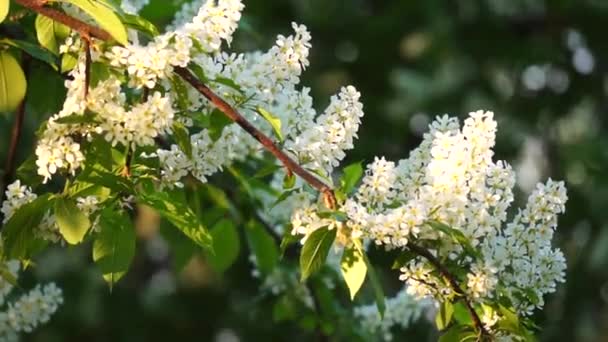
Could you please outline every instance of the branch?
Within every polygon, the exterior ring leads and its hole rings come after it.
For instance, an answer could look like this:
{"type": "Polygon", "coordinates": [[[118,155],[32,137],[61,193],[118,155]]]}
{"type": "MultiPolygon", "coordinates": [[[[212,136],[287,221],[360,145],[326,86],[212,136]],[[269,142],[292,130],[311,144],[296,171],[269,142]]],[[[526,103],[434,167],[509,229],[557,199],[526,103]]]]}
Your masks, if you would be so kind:
{"type": "Polygon", "coordinates": [[[436,268],[441,275],[445,279],[452,290],[461,297],[463,302],[473,321],[475,327],[480,332],[482,336],[488,336],[490,335],[483,325],[479,316],[476,311],[475,311],[471,302],[459,285],[456,276],[451,273],[437,258],[426,249],[417,245],[408,242],[407,248],[414,253],[424,258],[436,268]]]}
{"type": "MultiPolygon", "coordinates": [[[[229,118],[241,127],[259,142],[271,153],[284,164],[288,171],[298,175],[314,188],[323,194],[326,206],[330,209],[335,209],[337,203],[333,189],[301,166],[284,152],[266,135],[258,129],[246,119],[233,107],[222,98],[216,94],[205,84],[190,72],[187,68],[175,67],[174,72],[191,85],[200,93],[229,118]]],[[[41,6],[46,1],[36,0],[15,0],[21,5],[57,21],[81,33],[81,35],[94,37],[106,41],[111,40],[110,34],[104,30],[90,25],[59,11],[41,6]]]]}

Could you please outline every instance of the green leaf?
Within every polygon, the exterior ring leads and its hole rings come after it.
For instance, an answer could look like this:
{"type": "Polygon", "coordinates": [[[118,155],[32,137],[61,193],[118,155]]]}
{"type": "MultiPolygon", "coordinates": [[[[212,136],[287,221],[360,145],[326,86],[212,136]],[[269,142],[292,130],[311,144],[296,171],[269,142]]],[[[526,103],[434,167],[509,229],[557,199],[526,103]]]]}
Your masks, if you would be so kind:
{"type": "Polygon", "coordinates": [[[188,131],[184,125],[178,122],[173,124],[173,135],[175,140],[177,144],[184,153],[190,158],[192,158],[192,148],[190,136],[188,131]]]}
{"type": "Polygon", "coordinates": [[[261,178],[265,177],[274,173],[278,170],[282,168],[282,166],[280,165],[273,164],[269,164],[256,172],[253,177],[256,178],[261,178]]]}
{"type": "Polygon", "coordinates": [[[61,61],[60,72],[62,73],[66,73],[70,71],[77,65],[78,61],[78,59],[73,54],[69,53],[66,53],[61,56],[61,61]]]}
{"type": "Polygon", "coordinates": [[[62,2],[70,3],[81,9],[98,23],[102,29],[106,30],[117,42],[125,46],[128,42],[126,29],[119,17],[108,4],[93,0],[59,0],[62,2]]]}
{"type": "Polygon", "coordinates": [[[285,252],[289,246],[297,242],[301,239],[301,236],[295,235],[292,234],[290,229],[286,229],[285,235],[283,237],[280,244],[280,251],[281,257],[283,257],[285,253],[285,252]]]}
{"type": "Polygon", "coordinates": [[[434,229],[442,232],[451,237],[454,242],[460,244],[464,249],[467,253],[474,257],[479,258],[482,256],[479,253],[471,244],[469,239],[459,230],[451,227],[443,223],[438,221],[431,220],[426,222],[428,226],[434,229]]]}
{"type": "Polygon", "coordinates": [[[355,296],[360,289],[365,279],[367,272],[367,266],[363,257],[363,253],[360,248],[356,247],[345,248],[341,260],[341,272],[349,290],[351,300],[353,300],[355,296]]]}
{"type": "Polygon", "coordinates": [[[83,114],[79,114],[77,113],[62,117],[56,119],[54,122],[60,124],[92,124],[99,123],[97,116],[94,112],[87,111],[83,114]]]}
{"type": "Polygon", "coordinates": [[[37,174],[38,166],[36,165],[37,157],[35,154],[32,154],[19,166],[16,172],[16,178],[22,181],[22,183],[34,187],[42,183],[43,177],[37,174]]]}
{"type": "Polygon", "coordinates": [[[100,215],[99,222],[101,229],[97,235],[93,244],[93,260],[102,272],[104,278],[111,288],[128,270],[135,254],[136,238],[134,228],[130,219],[124,211],[120,211],[115,208],[105,208],[100,215]]]}
{"type": "Polygon", "coordinates": [[[0,0],[0,23],[2,23],[8,15],[10,6],[10,0],[0,0]]]}
{"type": "Polygon", "coordinates": [[[273,307],[273,321],[276,323],[295,319],[297,316],[297,309],[293,300],[287,295],[283,295],[276,301],[273,307]]]}
{"type": "Polygon", "coordinates": [[[391,267],[392,270],[399,269],[405,266],[412,260],[417,256],[413,253],[407,250],[402,250],[404,251],[400,251],[400,255],[396,258],[391,267]]]}
{"type": "Polygon", "coordinates": [[[56,55],[58,55],[61,43],[70,33],[70,28],[48,17],[38,14],[35,21],[36,34],[39,44],[56,55]]]}
{"type": "Polygon", "coordinates": [[[273,238],[265,229],[261,224],[255,221],[250,221],[247,225],[246,234],[249,246],[256,259],[258,269],[265,275],[270,274],[274,269],[278,263],[279,257],[279,251],[273,238]]]}
{"type": "Polygon", "coordinates": [[[6,51],[0,51],[0,112],[10,112],[16,109],[24,98],[25,97],[27,85],[24,73],[21,67],[12,55],[6,51]]]}
{"type": "Polygon", "coordinates": [[[292,173],[286,173],[283,180],[283,189],[290,189],[294,187],[296,182],[296,178],[294,174],[292,173]]]}
{"type": "Polygon", "coordinates": [[[1,262],[0,265],[0,278],[15,287],[19,286],[18,285],[17,279],[15,275],[12,274],[6,263],[1,262]]]}
{"type": "Polygon", "coordinates": [[[301,281],[305,281],[309,276],[320,269],[324,264],[330,249],[336,237],[336,229],[329,230],[327,227],[316,229],[312,234],[310,234],[305,242],[300,255],[300,261],[301,281]]]}
{"type": "Polygon", "coordinates": [[[19,49],[23,51],[27,54],[51,66],[54,70],[58,70],[57,61],[56,57],[53,54],[46,50],[41,48],[38,46],[29,42],[15,39],[2,39],[0,42],[2,44],[8,45],[19,49]]]}
{"type": "Polygon", "coordinates": [[[284,140],[281,129],[282,124],[280,119],[265,109],[261,107],[257,106],[256,110],[272,127],[275,133],[281,142],[284,140]]]}
{"type": "Polygon", "coordinates": [[[223,272],[229,268],[238,258],[240,249],[240,241],[238,233],[232,221],[224,219],[214,225],[214,226],[211,230],[211,235],[213,239],[214,251],[216,252],[212,255],[208,255],[208,260],[212,267],[218,272],[223,272]]]}
{"type": "Polygon", "coordinates": [[[93,62],[90,66],[90,87],[95,88],[99,83],[108,79],[111,75],[110,69],[105,63],[97,62],[93,62]]]}
{"type": "Polygon", "coordinates": [[[199,246],[213,254],[213,241],[211,235],[185,201],[183,196],[171,193],[155,190],[152,185],[147,187],[143,186],[142,191],[137,195],[140,202],[154,208],[159,214],[170,222],[184,234],[199,246]]]}
{"type": "Polygon", "coordinates": [[[271,208],[271,209],[273,208],[280,203],[286,200],[290,195],[299,190],[299,188],[295,188],[297,189],[291,189],[283,192],[272,205],[271,208]]]}
{"type": "Polygon", "coordinates": [[[152,37],[159,35],[159,32],[157,28],[154,24],[138,15],[134,15],[126,13],[121,13],[122,22],[128,27],[144,33],[152,37]]]}
{"type": "Polygon", "coordinates": [[[177,107],[182,111],[187,111],[189,105],[188,92],[185,84],[180,77],[176,76],[169,78],[169,80],[174,88],[172,93],[176,95],[176,99],[177,107]]]}
{"type": "Polygon", "coordinates": [[[77,244],[81,242],[91,226],[90,220],[88,218],[76,205],[74,200],[64,197],[60,197],[55,202],[54,210],[55,218],[61,234],[69,244],[77,244]]]}
{"type": "Polygon", "coordinates": [[[442,331],[446,329],[449,325],[452,319],[453,314],[454,310],[453,304],[449,301],[445,301],[440,304],[439,309],[436,315],[435,320],[436,325],[438,330],[442,331]]]}
{"type": "Polygon", "coordinates": [[[25,259],[32,255],[44,242],[34,238],[34,232],[38,227],[44,216],[53,204],[54,200],[50,194],[45,194],[24,205],[17,209],[3,227],[2,232],[2,236],[4,243],[4,249],[7,257],[11,259],[25,259]]]}
{"type": "Polygon", "coordinates": [[[477,341],[477,334],[473,331],[471,327],[467,326],[458,325],[454,325],[439,337],[438,342],[456,342],[477,341]]]}
{"type": "Polygon", "coordinates": [[[160,232],[162,236],[167,242],[170,247],[171,259],[172,265],[177,273],[181,272],[197,251],[199,251],[200,247],[178,230],[173,227],[167,220],[161,218],[160,228],[160,232]]]}
{"type": "Polygon", "coordinates": [[[453,316],[454,318],[459,324],[464,325],[471,325],[473,324],[472,319],[469,313],[467,308],[465,306],[461,301],[459,301],[454,304],[453,305],[454,311],[453,316]]]}
{"type": "Polygon", "coordinates": [[[357,183],[363,175],[363,168],[361,162],[350,164],[350,165],[344,168],[343,174],[340,180],[340,190],[344,192],[347,195],[351,193],[354,189],[357,183]]]}
{"type": "MultiPolygon", "coordinates": [[[[382,319],[384,317],[384,313],[386,309],[385,298],[384,292],[379,278],[367,256],[366,253],[362,252],[363,257],[367,267],[367,273],[373,289],[377,307],[382,319]]],[[[357,239],[354,244],[363,251],[362,247],[357,239]]]]}
{"type": "Polygon", "coordinates": [[[240,86],[233,80],[228,78],[222,77],[217,77],[212,81],[229,87],[236,90],[241,93],[244,93],[240,86]]]}

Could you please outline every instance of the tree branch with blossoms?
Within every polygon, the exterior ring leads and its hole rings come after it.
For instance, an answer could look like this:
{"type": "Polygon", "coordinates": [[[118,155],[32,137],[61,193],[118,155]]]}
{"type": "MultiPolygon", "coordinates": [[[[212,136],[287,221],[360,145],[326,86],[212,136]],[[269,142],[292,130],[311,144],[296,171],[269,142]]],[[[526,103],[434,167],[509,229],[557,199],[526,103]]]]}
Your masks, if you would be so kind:
{"type": "MultiPolygon", "coordinates": [[[[527,316],[544,304],[542,296],[555,290],[556,283],[564,281],[565,262],[560,250],[551,248],[551,237],[567,198],[563,182],[540,183],[523,210],[508,222],[507,209],[513,200],[514,172],[506,162],[492,160],[497,128],[493,112],[473,111],[461,126],[455,118],[439,117],[431,124],[419,147],[397,163],[378,157],[366,166],[353,164],[336,171],[348,150],[353,148],[363,113],[360,94],[352,85],[341,88],[322,114],[313,109],[309,88],[299,86],[301,72],[307,67],[311,36],[305,26],[292,24],[294,35],[277,37],[276,44],[266,52],[231,54],[222,51],[222,45],[230,43],[244,7],[240,0],[206,1],[199,7],[185,5],[167,31],[161,35],[130,6],[114,10],[105,0],[67,0],[62,12],[41,1],[16,0],[20,4],[80,34],[80,39],[69,32],[59,38],[64,44],[45,47],[61,56],[62,70],[68,70],[67,93],[62,109],[50,117],[39,134],[34,167],[43,183],[65,175],[64,191],[39,196],[19,180],[10,185],[1,209],[4,216],[2,238],[6,257],[27,261],[39,248],[38,242],[64,242],[75,245],[93,239],[93,259],[111,286],[128,270],[135,248],[132,222],[126,209],[135,202],[149,206],[197,246],[206,251],[210,263],[222,271],[237,258],[239,235],[232,223],[203,217],[197,188],[181,181],[195,179],[204,185],[211,175],[227,167],[256,207],[247,221],[264,222],[270,231],[245,227],[255,274],[275,296],[286,289],[298,291],[297,302],[325,317],[328,294],[314,296],[304,282],[313,274],[322,286],[340,274],[353,300],[366,280],[372,286],[379,314],[400,308],[393,300],[387,309],[383,287],[367,255],[368,245],[401,252],[397,263],[406,287],[398,299],[430,300],[440,304],[436,327],[448,338],[528,337],[527,316]],[[301,244],[298,272],[277,267],[280,253],[277,243],[281,236],[280,250],[297,241],[301,244]],[[153,37],[148,43],[139,45],[137,31],[129,31],[130,44],[122,18],[127,16],[153,37]],[[255,167],[269,183],[249,180],[239,173],[242,165],[255,167]],[[456,304],[471,317],[467,322],[451,317],[456,304]],[[103,258],[122,258],[109,266],[103,258]],[[266,151],[273,155],[272,161],[262,155],[266,151]],[[288,286],[275,282],[287,279],[288,286]],[[322,272],[332,267],[338,272],[322,272]]],[[[222,190],[206,184],[205,198],[227,212],[235,209],[222,190]]]]}

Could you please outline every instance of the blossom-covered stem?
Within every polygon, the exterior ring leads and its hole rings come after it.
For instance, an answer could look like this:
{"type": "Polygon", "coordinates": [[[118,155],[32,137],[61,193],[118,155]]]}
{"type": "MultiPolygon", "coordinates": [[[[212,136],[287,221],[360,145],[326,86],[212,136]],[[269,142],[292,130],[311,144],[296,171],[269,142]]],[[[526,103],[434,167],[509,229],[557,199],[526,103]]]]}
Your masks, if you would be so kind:
{"type": "Polygon", "coordinates": [[[455,293],[459,295],[473,321],[473,323],[482,336],[489,336],[489,334],[484,327],[479,316],[473,307],[468,297],[460,287],[456,278],[437,258],[426,249],[410,242],[407,244],[407,248],[412,252],[424,258],[432,264],[446,281],[455,293]]]}
{"type": "MultiPolygon", "coordinates": [[[[4,173],[2,181],[2,186],[0,198],[0,202],[4,201],[6,189],[11,182],[12,182],[15,171],[15,163],[17,148],[19,144],[25,114],[26,98],[24,98],[19,105],[16,111],[13,125],[11,131],[11,136],[6,160],[4,166],[4,173]]],[[[30,58],[29,54],[23,53],[22,58],[22,64],[26,80],[28,74],[30,58]]]]}
{"type": "Polygon", "coordinates": [[[278,159],[282,162],[287,169],[298,175],[314,188],[323,193],[325,202],[329,209],[335,209],[336,201],[333,190],[326,184],[311,173],[306,170],[286,154],[267,136],[254,126],[247,120],[235,109],[223,99],[217,95],[186,68],[176,67],[173,71],[191,85],[211,102],[228,117],[250,134],[278,159]]]}
{"type": "Polygon", "coordinates": [[[46,1],[42,2],[39,0],[15,0],[15,2],[38,13],[57,21],[73,29],[78,32],[86,35],[87,34],[92,37],[107,41],[112,39],[111,35],[106,31],[97,27],[88,24],[82,21],[57,10],[43,6],[46,1]]]}

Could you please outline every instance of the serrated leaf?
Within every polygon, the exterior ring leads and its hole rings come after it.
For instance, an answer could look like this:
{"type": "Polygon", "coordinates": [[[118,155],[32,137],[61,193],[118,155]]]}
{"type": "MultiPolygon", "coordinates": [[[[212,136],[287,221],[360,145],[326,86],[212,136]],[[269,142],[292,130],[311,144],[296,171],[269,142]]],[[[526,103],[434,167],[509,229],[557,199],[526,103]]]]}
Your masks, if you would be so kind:
{"type": "Polygon", "coordinates": [[[344,192],[347,195],[351,193],[354,189],[357,183],[361,178],[363,174],[363,168],[361,162],[351,164],[344,168],[342,177],[340,179],[340,190],[344,192]]]}
{"type": "Polygon", "coordinates": [[[26,41],[14,39],[1,39],[0,43],[18,48],[34,58],[39,60],[51,66],[54,70],[58,70],[57,61],[55,56],[47,50],[43,49],[36,45],[26,41]]]}
{"type": "Polygon", "coordinates": [[[101,230],[96,236],[92,250],[93,260],[102,272],[103,277],[111,288],[128,270],[135,254],[136,238],[134,228],[130,219],[124,211],[119,211],[115,208],[107,208],[100,213],[99,223],[101,230]]]}
{"type": "Polygon", "coordinates": [[[20,65],[10,53],[6,51],[0,51],[0,112],[11,112],[17,108],[25,96],[27,86],[24,73],[20,65]]]}
{"type": "Polygon", "coordinates": [[[435,318],[436,328],[441,331],[446,329],[449,325],[451,321],[454,312],[454,308],[451,302],[446,300],[446,301],[440,303],[438,311],[435,318]]]}
{"type": "Polygon", "coordinates": [[[89,218],[78,208],[74,200],[64,197],[60,197],[55,201],[54,212],[57,225],[60,233],[69,244],[77,244],[81,242],[88,231],[91,225],[89,218]]]}
{"type": "Polygon", "coordinates": [[[212,255],[208,255],[208,260],[212,267],[218,272],[223,272],[229,268],[237,259],[240,251],[240,241],[238,233],[232,221],[224,219],[217,222],[211,230],[211,234],[213,241],[215,253],[212,255]]]}
{"type": "Polygon", "coordinates": [[[34,237],[34,230],[37,229],[44,216],[54,203],[50,193],[35,198],[32,202],[25,204],[17,209],[10,218],[3,226],[1,235],[4,242],[4,250],[8,258],[13,259],[26,259],[34,253],[40,246],[44,244],[44,241],[38,240],[34,237]]]}
{"type": "Polygon", "coordinates": [[[340,266],[341,272],[349,290],[351,300],[353,300],[355,296],[363,284],[367,273],[367,266],[364,260],[362,251],[356,247],[344,248],[340,266]]]}
{"type": "Polygon", "coordinates": [[[184,153],[190,158],[192,158],[192,148],[190,136],[188,131],[184,125],[180,123],[176,122],[173,126],[173,135],[175,140],[177,144],[184,153]]]}
{"type": "Polygon", "coordinates": [[[327,227],[323,227],[316,230],[308,236],[300,254],[300,263],[301,281],[305,281],[309,276],[320,269],[324,264],[330,249],[336,237],[336,229],[329,230],[327,227]]]}
{"type": "Polygon", "coordinates": [[[253,255],[255,256],[258,268],[262,274],[268,275],[272,272],[278,263],[279,257],[278,249],[273,238],[260,223],[251,220],[247,225],[247,229],[245,230],[248,242],[253,255]]]}
{"type": "Polygon", "coordinates": [[[10,0],[0,0],[0,23],[2,23],[8,15],[10,6],[10,0]]]}
{"type": "Polygon", "coordinates": [[[37,38],[40,45],[55,54],[59,54],[60,42],[70,35],[70,28],[50,18],[40,14],[38,14],[35,21],[35,25],[37,38]]]}
{"type": "Polygon", "coordinates": [[[181,196],[163,191],[156,191],[153,186],[142,186],[142,190],[138,195],[138,200],[142,203],[154,208],[159,214],[170,222],[184,234],[199,246],[213,254],[213,241],[212,236],[181,196]]]}
{"type": "Polygon", "coordinates": [[[62,2],[70,3],[81,9],[98,23],[100,27],[106,31],[119,43],[123,45],[127,45],[128,41],[126,29],[118,16],[109,5],[93,0],[59,0],[62,2]]]}
{"type": "Polygon", "coordinates": [[[276,134],[280,141],[284,140],[281,129],[282,125],[280,119],[271,113],[267,110],[263,108],[258,106],[256,109],[259,114],[270,124],[273,129],[274,133],[276,134]]]}

